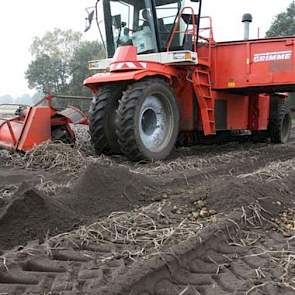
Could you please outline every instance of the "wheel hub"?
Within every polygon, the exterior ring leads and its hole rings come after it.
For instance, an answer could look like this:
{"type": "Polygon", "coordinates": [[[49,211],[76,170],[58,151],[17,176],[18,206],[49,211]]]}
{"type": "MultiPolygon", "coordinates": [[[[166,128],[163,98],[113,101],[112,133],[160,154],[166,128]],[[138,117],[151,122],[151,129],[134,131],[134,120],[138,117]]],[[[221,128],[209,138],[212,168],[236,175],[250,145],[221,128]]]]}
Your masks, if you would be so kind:
{"type": "Polygon", "coordinates": [[[157,128],[157,122],[158,124],[157,115],[152,109],[148,109],[143,113],[142,118],[142,123],[141,121],[143,131],[146,135],[150,136],[154,133],[157,128]]]}
{"type": "Polygon", "coordinates": [[[170,107],[165,104],[161,98],[156,96],[150,96],[146,98],[142,106],[140,114],[140,126],[139,131],[142,142],[146,148],[153,152],[156,152],[160,150],[162,146],[166,141],[170,134],[173,127],[171,124],[171,119],[169,115],[170,113],[168,109],[170,107]]]}

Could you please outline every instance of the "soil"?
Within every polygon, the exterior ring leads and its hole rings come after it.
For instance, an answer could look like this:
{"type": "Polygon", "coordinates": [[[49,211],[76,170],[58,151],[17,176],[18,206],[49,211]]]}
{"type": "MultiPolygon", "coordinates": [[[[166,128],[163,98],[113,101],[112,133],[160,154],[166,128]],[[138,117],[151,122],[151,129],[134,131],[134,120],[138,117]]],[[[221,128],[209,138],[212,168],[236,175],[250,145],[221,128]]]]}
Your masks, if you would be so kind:
{"type": "MultiPolygon", "coordinates": [[[[102,216],[106,216],[112,212],[124,210],[131,210],[137,205],[141,206],[152,202],[152,197],[157,190],[154,188],[155,182],[148,177],[131,173],[126,167],[108,167],[97,164],[91,164],[79,178],[72,188],[64,190],[56,196],[47,196],[43,193],[32,187],[33,180],[29,183],[24,182],[14,196],[5,202],[3,201],[0,213],[0,249],[10,249],[16,246],[20,247],[26,244],[27,241],[38,240],[41,244],[46,237],[60,233],[69,231],[82,224],[89,224],[102,216]]],[[[17,184],[22,175],[15,177],[15,172],[6,177],[9,184],[17,184]]],[[[24,180],[31,179],[28,175],[24,180]]]]}
{"type": "Polygon", "coordinates": [[[27,241],[36,240],[40,243],[43,243],[46,236],[55,234],[73,229],[79,223],[79,219],[77,218],[75,213],[58,201],[46,196],[25,184],[23,184],[18,191],[6,206],[3,207],[0,217],[0,249],[9,249],[15,246],[25,245],[27,241]]]}
{"type": "Polygon", "coordinates": [[[119,157],[108,161],[95,161],[77,175],[64,174],[60,171],[29,170],[11,167],[0,168],[0,193],[5,192],[0,200],[0,294],[88,294],[181,295],[198,294],[204,295],[217,294],[294,294],[294,280],[295,229],[293,225],[295,218],[294,180],[295,174],[294,162],[295,150],[294,136],[288,145],[273,145],[266,143],[230,143],[178,149],[172,158],[164,162],[134,165],[119,157]],[[64,185],[50,196],[39,188],[40,176],[47,181],[64,185]]]}
{"type": "Polygon", "coordinates": [[[81,176],[71,190],[58,198],[65,204],[81,216],[88,218],[91,216],[98,217],[105,216],[115,211],[129,210],[133,209],[136,205],[143,205],[151,202],[151,196],[157,193],[155,187],[156,181],[146,176],[135,174],[131,172],[125,167],[116,166],[110,167],[97,164],[91,164],[81,176]]]}

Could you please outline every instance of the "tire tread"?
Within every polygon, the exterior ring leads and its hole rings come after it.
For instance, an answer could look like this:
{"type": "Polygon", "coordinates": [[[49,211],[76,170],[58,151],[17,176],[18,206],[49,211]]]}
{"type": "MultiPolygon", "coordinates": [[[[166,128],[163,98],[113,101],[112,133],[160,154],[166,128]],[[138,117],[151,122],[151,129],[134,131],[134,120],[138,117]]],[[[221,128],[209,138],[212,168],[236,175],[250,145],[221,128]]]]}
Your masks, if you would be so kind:
{"type": "Polygon", "coordinates": [[[285,143],[283,142],[282,141],[282,122],[284,119],[286,115],[290,114],[290,110],[288,105],[286,101],[280,98],[274,96],[271,100],[270,111],[270,115],[269,132],[271,140],[274,143],[285,143]]]}
{"type": "Polygon", "coordinates": [[[144,90],[149,87],[155,83],[161,83],[165,87],[170,88],[168,83],[162,79],[158,78],[151,78],[153,79],[144,80],[133,84],[127,89],[119,103],[119,107],[117,111],[117,132],[118,140],[121,150],[125,155],[129,159],[133,161],[138,161],[148,159],[144,153],[137,144],[137,140],[135,135],[133,131],[136,123],[135,120],[136,110],[138,103],[139,99],[144,96],[144,90]]]}
{"type": "Polygon", "coordinates": [[[118,143],[116,139],[116,132],[112,126],[109,126],[108,117],[113,109],[114,104],[114,100],[118,100],[120,95],[122,92],[120,87],[116,86],[104,86],[93,99],[90,109],[90,121],[89,128],[91,137],[91,141],[94,146],[96,153],[99,155],[103,153],[107,154],[114,153],[119,153],[120,151],[118,143]]]}

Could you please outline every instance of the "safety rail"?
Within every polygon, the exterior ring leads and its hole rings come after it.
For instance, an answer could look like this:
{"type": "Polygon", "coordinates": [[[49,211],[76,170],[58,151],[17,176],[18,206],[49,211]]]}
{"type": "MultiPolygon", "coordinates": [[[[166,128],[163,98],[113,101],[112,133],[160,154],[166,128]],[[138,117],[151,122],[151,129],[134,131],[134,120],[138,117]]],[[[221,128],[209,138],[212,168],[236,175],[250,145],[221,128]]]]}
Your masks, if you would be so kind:
{"type": "Polygon", "coordinates": [[[54,95],[53,93],[52,97],[55,98],[63,99],[67,100],[65,99],[78,100],[90,100],[94,99],[92,97],[84,96],[79,96],[63,95],[54,95]]]}
{"type": "MultiPolygon", "coordinates": [[[[199,32],[201,33],[203,31],[209,31],[209,38],[203,38],[206,39],[214,40],[213,28],[213,24],[212,17],[208,16],[203,16],[199,19],[204,20],[208,20],[209,22],[208,26],[204,27],[201,27],[200,25],[199,32]]],[[[202,38],[201,34],[199,34],[199,37],[202,38]]]]}
{"type": "Polygon", "coordinates": [[[48,94],[46,98],[50,100],[49,102],[49,106],[54,109],[59,110],[64,109],[68,107],[75,107],[81,111],[85,114],[88,112],[89,108],[89,103],[93,98],[94,97],[84,96],[63,95],[59,94],[48,94]],[[58,102],[53,107],[52,101],[55,97],[56,98],[58,102]]]}
{"type": "Polygon", "coordinates": [[[204,20],[208,20],[209,22],[209,24],[207,26],[203,27],[200,26],[199,31],[199,39],[204,41],[207,42],[208,46],[208,55],[204,57],[200,56],[201,55],[197,56],[201,59],[203,59],[207,60],[208,64],[208,66],[210,66],[212,61],[212,47],[215,41],[214,40],[213,26],[212,19],[210,16],[203,16],[199,19],[204,20]],[[206,32],[208,32],[206,38],[203,34],[206,32]]]}
{"type": "Polygon", "coordinates": [[[196,15],[194,11],[193,7],[183,7],[179,12],[176,18],[175,24],[172,32],[168,40],[167,45],[167,51],[170,51],[171,46],[176,34],[178,34],[182,33],[185,35],[192,35],[193,40],[193,48],[194,52],[197,52],[197,39],[198,35],[196,19],[195,17],[196,15]],[[181,18],[181,17],[186,14],[184,13],[187,9],[191,11],[191,16],[190,20],[192,21],[192,24],[188,23],[186,29],[184,30],[179,30],[181,18]],[[188,29],[190,25],[192,25],[192,29],[188,29]]]}
{"type": "Polygon", "coordinates": [[[15,103],[17,104],[11,103],[2,103],[1,105],[0,103],[0,108],[3,106],[17,106],[15,107],[19,106],[24,107],[29,107],[29,105],[23,104],[19,104],[15,103]]]}
{"type": "Polygon", "coordinates": [[[199,44],[198,40],[204,40],[208,45],[208,54],[205,56],[198,56],[200,60],[206,61],[207,65],[210,66],[212,61],[212,47],[214,43],[214,36],[213,31],[212,18],[208,16],[204,16],[200,17],[195,14],[193,7],[185,7],[180,10],[177,16],[175,22],[172,32],[168,40],[166,48],[167,48],[167,51],[170,51],[173,41],[176,35],[181,33],[185,35],[192,35],[192,41],[193,51],[197,53],[199,44]],[[180,30],[180,22],[183,15],[188,15],[187,24],[186,28],[184,30],[180,30]],[[207,25],[202,27],[200,24],[203,20],[207,21],[207,25]],[[189,10],[190,14],[187,14],[189,10]]]}
{"type": "MultiPolygon", "coordinates": [[[[45,101],[45,100],[50,101],[54,98],[65,99],[65,100],[69,99],[74,100],[92,100],[92,97],[84,96],[80,96],[62,95],[53,94],[49,94],[45,96],[32,106],[37,106],[41,104],[45,101]]],[[[2,106],[10,106],[29,107],[32,105],[13,103],[4,103],[0,104],[0,110],[2,106]]]]}

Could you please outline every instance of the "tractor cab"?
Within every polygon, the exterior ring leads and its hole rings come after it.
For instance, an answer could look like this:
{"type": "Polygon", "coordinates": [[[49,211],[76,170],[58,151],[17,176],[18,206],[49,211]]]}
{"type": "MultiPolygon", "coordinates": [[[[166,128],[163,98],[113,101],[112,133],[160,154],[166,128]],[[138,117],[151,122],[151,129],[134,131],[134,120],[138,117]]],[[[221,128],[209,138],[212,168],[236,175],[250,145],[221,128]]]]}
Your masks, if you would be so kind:
{"type": "Polygon", "coordinates": [[[186,49],[188,43],[191,42],[192,38],[186,38],[186,31],[188,27],[194,24],[197,28],[200,19],[199,17],[201,10],[201,0],[190,1],[195,2],[194,9],[187,10],[188,13],[183,12],[181,16],[179,15],[186,2],[182,0],[145,0],[141,1],[131,0],[102,0],[104,18],[107,54],[110,59],[113,56],[117,48],[121,46],[131,45],[137,48],[138,55],[168,51],[174,51],[186,49]]]}

